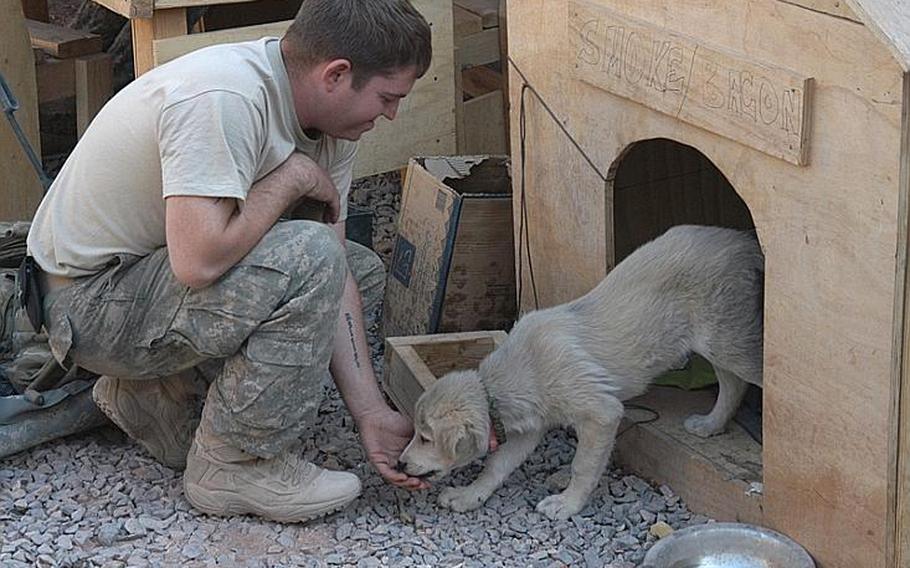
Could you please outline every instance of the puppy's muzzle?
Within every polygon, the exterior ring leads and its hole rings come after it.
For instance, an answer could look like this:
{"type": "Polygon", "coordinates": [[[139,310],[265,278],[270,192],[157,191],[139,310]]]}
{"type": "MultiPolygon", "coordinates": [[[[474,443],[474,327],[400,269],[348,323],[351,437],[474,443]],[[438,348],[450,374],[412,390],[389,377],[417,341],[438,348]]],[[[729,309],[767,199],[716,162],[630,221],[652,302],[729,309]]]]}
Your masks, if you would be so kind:
{"type": "Polygon", "coordinates": [[[424,480],[433,476],[436,472],[432,471],[432,470],[417,474],[408,471],[408,464],[399,460],[397,463],[396,468],[398,471],[406,473],[410,476],[418,478],[424,480]]]}

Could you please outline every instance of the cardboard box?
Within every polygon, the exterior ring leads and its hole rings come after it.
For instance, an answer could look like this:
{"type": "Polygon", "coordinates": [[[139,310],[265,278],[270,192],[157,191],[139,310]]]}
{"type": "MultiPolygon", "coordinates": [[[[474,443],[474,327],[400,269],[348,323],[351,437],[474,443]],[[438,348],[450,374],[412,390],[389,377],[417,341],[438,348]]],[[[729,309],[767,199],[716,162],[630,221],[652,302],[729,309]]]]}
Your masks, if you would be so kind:
{"type": "Polygon", "coordinates": [[[516,315],[515,269],[512,224],[511,182],[509,160],[502,156],[415,157],[410,161],[403,190],[397,237],[387,283],[383,314],[384,333],[387,337],[448,332],[509,329],[516,315]]]}
{"type": "Polygon", "coordinates": [[[482,360],[507,338],[505,331],[479,331],[471,332],[401,337],[388,337],[386,341],[383,388],[400,411],[413,418],[415,405],[419,397],[432,383],[445,374],[454,370],[476,369],[482,360]]]}

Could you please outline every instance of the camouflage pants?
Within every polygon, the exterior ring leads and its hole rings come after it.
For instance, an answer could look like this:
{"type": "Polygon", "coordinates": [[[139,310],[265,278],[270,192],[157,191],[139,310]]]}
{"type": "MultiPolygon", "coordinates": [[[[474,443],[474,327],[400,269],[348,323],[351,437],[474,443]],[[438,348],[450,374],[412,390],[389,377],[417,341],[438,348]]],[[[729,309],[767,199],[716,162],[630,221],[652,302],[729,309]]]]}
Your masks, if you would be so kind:
{"type": "MultiPolygon", "coordinates": [[[[345,252],[330,228],[311,221],[283,221],[275,225],[249,254],[213,284],[203,289],[190,289],[179,283],[171,272],[166,247],[146,257],[120,256],[110,267],[94,275],[81,278],[45,300],[50,347],[59,361],[67,360],[95,373],[138,380],[169,376],[193,367],[217,370],[205,400],[216,431],[235,446],[260,457],[270,457],[296,443],[314,418],[322,397],[346,273],[345,252]]],[[[383,264],[371,250],[348,241],[346,258],[361,291],[366,315],[373,315],[384,291],[383,264]]]]}

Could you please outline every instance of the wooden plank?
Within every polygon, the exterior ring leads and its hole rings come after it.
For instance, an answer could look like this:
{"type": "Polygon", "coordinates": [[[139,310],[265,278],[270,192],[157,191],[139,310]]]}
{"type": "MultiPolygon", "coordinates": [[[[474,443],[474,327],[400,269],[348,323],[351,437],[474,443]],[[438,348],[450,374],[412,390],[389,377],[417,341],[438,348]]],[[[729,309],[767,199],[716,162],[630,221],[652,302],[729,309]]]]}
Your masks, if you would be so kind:
{"type": "Polygon", "coordinates": [[[462,90],[464,94],[470,97],[478,97],[494,91],[501,90],[503,82],[502,76],[499,72],[484,66],[465,69],[462,73],[462,90]]]}
{"type": "Polygon", "coordinates": [[[456,45],[458,52],[457,58],[461,68],[464,69],[496,62],[500,60],[500,56],[499,33],[498,28],[492,28],[463,38],[456,45]]]}
{"type": "Polygon", "coordinates": [[[910,265],[907,258],[910,253],[910,74],[905,72],[902,91],[902,106],[901,149],[899,186],[897,262],[894,308],[894,354],[892,366],[892,390],[894,394],[890,410],[889,463],[888,519],[887,534],[892,535],[888,540],[887,565],[892,568],[901,568],[910,564],[910,484],[910,311],[910,265]]]}
{"type": "Polygon", "coordinates": [[[35,67],[37,84],[38,102],[43,103],[69,97],[74,97],[76,92],[75,85],[75,59],[60,60],[54,59],[47,59],[35,67]]]}
{"type": "Polygon", "coordinates": [[[453,0],[455,5],[474,14],[480,18],[482,22],[483,28],[491,28],[499,26],[499,0],[453,0]]]}
{"type": "Polygon", "coordinates": [[[645,395],[628,402],[639,408],[628,408],[616,441],[615,460],[625,469],[658,484],[666,484],[685,501],[690,510],[709,516],[717,520],[764,524],[761,489],[762,449],[737,423],[731,423],[726,433],[707,440],[689,434],[683,427],[684,418],[693,413],[708,413],[715,399],[714,391],[708,390],[687,392],[669,387],[654,387],[645,395]],[[652,419],[656,413],[658,419],[654,422],[638,424],[652,419]]]}
{"type": "MultiPolygon", "coordinates": [[[[40,156],[40,146],[38,122],[37,87],[35,75],[35,64],[28,34],[19,0],[0,0],[0,14],[6,15],[0,19],[0,55],[3,75],[21,106],[15,116],[36,153],[40,156]]],[[[42,189],[37,176],[4,115],[0,129],[0,206],[0,221],[30,220],[42,196],[42,189]]]]}
{"type": "MultiPolygon", "coordinates": [[[[508,150],[503,114],[503,91],[497,90],[464,102],[464,129],[465,143],[463,153],[468,154],[507,154],[508,150]]],[[[508,227],[511,231],[511,222],[508,227]]]]}
{"type": "Polygon", "coordinates": [[[456,134],[456,147],[458,155],[465,155],[465,134],[464,111],[463,74],[462,67],[459,63],[459,51],[455,48],[454,55],[455,60],[454,67],[454,79],[455,106],[454,110],[456,134]]]}
{"type": "MultiPolygon", "coordinates": [[[[612,195],[595,192],[597,178],[587,160],[554,158],[563,152],[574,156],[579,146],[602,173],[618,166],[624,151],[635,142],[665,137],[698,149],[724,174],[749,207],[766,256],[765,305],[763,507],[766,524],[798,540],[826,568],[875,567],[885,565],[889,479],[889,409],[892,402],[891,373],[900,163],[903,69],[869,28],[844,19],[767,0],[738,3],[696,0],[600,0],[600,6],[679,33],[695,33],[705,44],[803,72],[815,78],[811,159],[803,169],[581,81],[573,81],[568,37],[568,0],[513,0],[509,5],[509,51],[512,59],[568,131],[565,135],[532,96],[527,95],[527,196],[534,269],[542,304],[560,299],[565,288],[580,288],[593,271],[581,261],[589,253],[574,243],[599,246],[613,233],[598,217],[590,225],[577,221],[580,214],[612,208],[612,195]]],[[[511,72],[512,125],[519,125],[521,76],[511,72]]],[[[513,160],[518,155],[519,135],[512,129],[513,160]]],[[[525,263],[522,306],[527,300],[527,267],[525,263]]]]}
{"type": "Polygon", "coordinates": [[[151,19],[131,19],[131,25],[135,76],[137,77],[151,69],[155,66],[154,49],[154,41],[172,37],[185,36],[187,32],[186,13],[186,8],[175,8],[166,10],[156,10],[151,19]]]}
{"type": "Polygon", "coordinates": [[[222,4],[228,4],[248,2],[253,2],[257,0],[154,0],[154,10],[181,8],[199,7],[222,4]]]}
{"type": "Polygon", "coordinates": [[[696,39],[672,32],[664,28],[632,19],[612,10],[584,1],[572,1],[570,5],[570,41],[575,55],[573,59],[574,77],[618,95],[798,165],[805,165],[808,155],[811,79],[778,66],[739,55],[731,55],[696,39]]]}
{"type": "Polygon", "coordinates": [[[77,135],[81,137],[94,117],[111,96],[113,91],[112,82],[112,64],[111,55],[104,53],[75,59],[76,120],[77,135]]]}
{"type": "Polygon", "coordinates": [[[161,39],[153,41],[153,56],[154,66],[158,66],[191,52],[206,47],[226,43],[250,41],[265,37],[282,37],[292,21],[286,21],[269,23],[239,28],[232,28],[195,34],[184,35],[161,39]]]}
{"type": "Polygon", "coordinates": [[[58,58],[69,58],[101,52],[102,48],[102,38],[95,34],[71,29],[43,22],[32,20],[26,20],[27,26],[32,47],[41,49],[58,58]]]}
{"type": "Polygon", "coordinates": [[[479,33],[483,30],[482,19],[477,15],[462,8],[455,3],[453,6],[453,21],[454,39],[456,46],[460,45],[463,38],[474,34],[479,33]]]}
{"type": "Polygon", "coordinates": [[[784,3],[798,6],[812,10],[833,15],[839,17],[849,19],[858,22],[862,22],[850,7],[845,0],[778,0],[784,3]]]}
{"type": "Polygon", "coordinates": [[[385,360],[386,358],[385,372],[382,383],[384,389],[399,410],[413,418],[413,411],[418,397],[438,378],[451,370],[476,368],[482,359],[502,343],[508,335],[502,331],[481,331],[425,335],[390,337],[386,339],[385,360]]]}
{"type": "MultiPolygon", "coordinates": [[[[499,38],[501,66],[500,67],[503,72],[503,93],[509,93],[508,52],[507,0],[499,0],[500,38],[499,38]]],[[[503,97],[503,122],[506,141],[510,140],[510,124],[509,119],[510,115],[509,98],[507,95],[503,97]]]]}
{"type": "Polygon", "coordinates": [[[148,19],[152,18],[153,12],[153,0],[92,0],[96,3],[128,19],[148,19]]]}
{"type": "Polygon", "coordinates": [[[422,393],[436,378],[412,346],[404,346],[398,349],[390,348],[386,368],[388,369],[383,387],[399,411],[404,413],[413,419],[416,403],[422,393]]]}

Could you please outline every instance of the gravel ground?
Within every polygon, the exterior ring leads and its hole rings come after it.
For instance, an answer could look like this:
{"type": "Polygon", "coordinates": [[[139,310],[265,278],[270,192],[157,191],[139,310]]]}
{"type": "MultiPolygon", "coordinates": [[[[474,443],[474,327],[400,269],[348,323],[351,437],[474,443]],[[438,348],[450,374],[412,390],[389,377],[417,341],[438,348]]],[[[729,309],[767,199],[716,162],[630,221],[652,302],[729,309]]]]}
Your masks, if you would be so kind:
{"type": "MultiPolygon", "coordinates": [[[[363,495],[344,511],[306,525],[282,525],[247,517],[224,519],[196,514],[182,496],[181,475],[157,463],[112,426],[51,443],[0,462],[0,566],[306,566],[461,566],[573,566],[634,568],[656,538],[650,534],[652,526],[663,521],[675,529],[709,520],[691,513],[669,487],[656,487],[614,468],[605,475],[586,510],[567,521],[553,522],[534,511],[537,501],[565,486],[575,442],[570,431],[552,431],[538,450],[480,510],[460,515],[435,504],[439,489],[446,484],[467,484],[480,470],[479,464],[471,465],[427,492],[412,494],[387,486],[365,463],[350,418],[335,389],[329,386],[310,440],[305,445],[305,457],[325,467],[353,471],[363,480],[363,495]]],[[[384,259],[390,255],[399,189],[397,174],[361,180],[352,193],[352,200],[377,212],[373,242],[384,259]]],[[[373,333],[374,363],[381,365],[380,341],[373,333]]]]}

